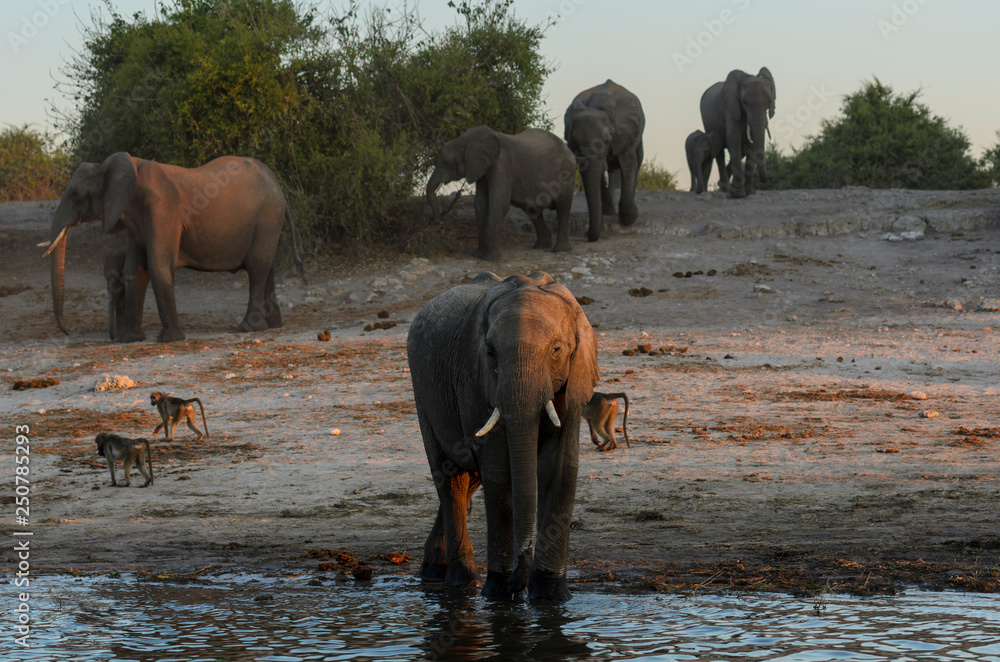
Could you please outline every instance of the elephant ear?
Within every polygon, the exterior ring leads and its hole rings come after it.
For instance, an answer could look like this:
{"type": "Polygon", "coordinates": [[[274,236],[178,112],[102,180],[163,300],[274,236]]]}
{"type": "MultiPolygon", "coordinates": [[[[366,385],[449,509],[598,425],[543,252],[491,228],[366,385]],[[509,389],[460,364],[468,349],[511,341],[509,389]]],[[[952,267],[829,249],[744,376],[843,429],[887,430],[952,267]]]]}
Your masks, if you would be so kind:
{"type": "Polygon", "coordinates": [[[467,132],[467,139],[465,145],[465,179],[469,182],[474,182],[484,177],[487,171],[498,159],[501,151],[500,139],[496,132],[485,126],[477,126],[467,132]]]}
{"type": "Polygon", "coordinates": [[[768,111],[769,118],[773,118],[775,113],[776,88],[773,76],[767,67],[762,67],[758,73],[759,76],[769,81],[771,88],[771,102],[768,111]]]}
{"type": "Polygon", "coordinates": [[[132,197],[137,177],[136,167],[130,155],[124,152],[118,152],[110,156],[103,162],[101,167],[104,171],[103,202],[103,219],[102,224],[103,230],[107,233],[113,232],[132,197]]]}
{"type": "Polygon", "coordinates": [[[542,289],[560,296],[574,313],[576,328],[576,348],[573,355],[567,386],[567,403],[572,408],[578,409],[588,402],[593,395],[594,386],[598,385],[597,352],[596,337],[592,326],[579,303],[569,289],[560,283],[552,281],[541,286],[542,289]]]}
{"type": "Polygon", "coordinates": [[[575,125],[575,119],[576,115],[587,110],[587,107],[581,99],[575,99],[568,108],[564,116],[564,139],[571,147],[574,145],[573,136],[575,125]]]}

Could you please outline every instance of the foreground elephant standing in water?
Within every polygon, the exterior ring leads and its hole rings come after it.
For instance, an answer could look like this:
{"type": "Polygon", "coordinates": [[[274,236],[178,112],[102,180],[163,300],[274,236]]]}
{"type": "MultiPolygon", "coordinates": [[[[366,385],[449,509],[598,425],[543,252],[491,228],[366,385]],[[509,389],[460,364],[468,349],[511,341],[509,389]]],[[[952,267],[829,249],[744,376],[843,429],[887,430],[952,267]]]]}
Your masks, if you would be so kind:
{"type": "Polygon", "coordinates": [[[564,600],[569,597],[566,580],[569,533],[577,476],[581,408],[590,400],[597,380],[596,339],[587,317],[569,290],[544,273],[501,279],[489,271],[430,300],[414,319],[408,336],[407,351],[419,424],[440,505],[426,545],[420,572],[423,579],[464,587],[479,580],[465,521],[471,496],[483,484],[487,526],[487,576],[482,591],[489,598],[511,598],[527,588],[529,599],[564,600]]]}
{"type": "MultiPolygon", "coordinates": [[[[181,266],[203,271],[248,271],[250,296],[240,331],[262,330],[281,326],[281,314],[275,294],[275,254],[281,229],[287,219],[291,227],[294,258],[301,277],[306,280],[286,199],[272,170],[254,158],[221,157],[192,170],[140,159],[121,151],[108,157],[103,163],[83,163],[74,172],[52,220],[50,245],[53,309],[58,327],[66,333],[62,320],[67,230],[81,223],[101,220],[106,234],[127,230],[128,240],[122,272],[124,284],[124,312],[118,340],[128,342],[143,340],[142,313],[146,289],[151,279],[162,326],[159,342],[182,340],[185,336],[178,324],[174,293],[174,271],[181,266]]],[[[117,268],[112,258],[105,267],[117,268]]]]}

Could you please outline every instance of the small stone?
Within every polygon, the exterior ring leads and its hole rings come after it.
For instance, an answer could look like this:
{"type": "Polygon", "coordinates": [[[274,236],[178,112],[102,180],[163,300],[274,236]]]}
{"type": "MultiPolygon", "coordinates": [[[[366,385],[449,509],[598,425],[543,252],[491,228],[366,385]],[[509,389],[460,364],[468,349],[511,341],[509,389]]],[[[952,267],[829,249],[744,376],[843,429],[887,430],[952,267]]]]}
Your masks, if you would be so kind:
{"type": "Polygon", "coordinates": [[[335,428],[330,431],[330,434],[334,436],[339,435],[341,434],[341,430],[339,428],[335,428]]]}
{"type": "Polygon", "coordinates": [[[931,418],[938,417],[939,413],[935,411],[931,410],[923,410],[918,413],[921,418],[931,418]]]}
{"type": "Polygon", "coordinates": [[[918,391],[911,392],[911,397],[917,400],[925,400],[929,398],[926,393],[918,391]]]}

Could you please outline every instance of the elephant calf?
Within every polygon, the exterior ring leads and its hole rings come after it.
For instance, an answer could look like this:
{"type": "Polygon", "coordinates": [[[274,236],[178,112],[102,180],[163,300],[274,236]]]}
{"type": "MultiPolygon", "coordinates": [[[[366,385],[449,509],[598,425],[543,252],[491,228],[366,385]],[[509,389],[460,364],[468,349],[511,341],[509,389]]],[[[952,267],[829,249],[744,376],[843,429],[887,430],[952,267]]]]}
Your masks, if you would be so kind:
{"type": "Polygon", "coordinates": [[[710,177],[713,161],[723,150],[722,136],[714,132],[706,133],[697,129],[686,138],[685,149],[691,177],[691,186],[690,191],[700,194],[708,190],[708,181],[710,177]]]}
{"type": "Polygon", "coordinates": [[[476,126],[444,144],[426,188],[426,196],[435,220],[440,220],[440,209],[435,191],[442,185],[462,178],[476,184],[475,209],[478,232],[478,246],[473,255],[482,259],[495,260],[501,258],[495,238],[501,222],[512,205],[525,211],[533,222],[537,234],[534,248],[570,251],[569,216],[574,191],[576,163],[572,153],[563,141],[549,132],[539,129],[529,129],[515,135],[502,134],[484,126],[476,126]],[[552,246],[551,235],[543,219],[544,209],[554,209],[557,215],[558,233],[556,243],[552,246]]]}

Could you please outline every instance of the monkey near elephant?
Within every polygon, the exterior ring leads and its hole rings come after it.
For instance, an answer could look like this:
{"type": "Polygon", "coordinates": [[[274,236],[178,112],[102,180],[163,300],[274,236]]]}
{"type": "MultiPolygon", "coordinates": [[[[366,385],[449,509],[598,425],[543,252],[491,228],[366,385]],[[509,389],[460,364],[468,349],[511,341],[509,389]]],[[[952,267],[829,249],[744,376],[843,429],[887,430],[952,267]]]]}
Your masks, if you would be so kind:
{"type": "Polygon", "coordinates": [[[774,118],[776,91],[773,75],[766,67],[762,67],[756,76],[739,70],[731,71],[725,81],[716,83],[707,89],[701,98],[700,107],[705,132],[719,134],[730,157],[728,167],[733,178],[729,184],[724,152],[720,152],[716,158],[720,177],[719,188],[738,198],[754,193],[754,173],[759,167],[761,183],[767,181],[765,158],[765,135],[767,131],[769,118],[774,118]]]}
{"type": "Polygon", "coordinates": [[[620,179],[620,198],[617,212],[620,223],[625,226],[633,224],[639,215],[635,201],[635,192],[639,170],[643,160],[642,136],[646,122],[640,101],[634,94],[609,79],[605,83],[581,92],[569,106],[564,116],[565,138],[579,165],[588,207],[589,219],[588,239],[595,242],[600,238],[603,228],[603,214],[614,214],[615,210],[609,186],[612,177],[618,175],[620,179]]]}
{"type": "Polygon", "coordinates": [[[595,391],[591,399],[582,409],[582,416],[588,422],[592,442],[600,452],[614,450],[617,446],[615,436],[615,422],[618,410],[617,398],[623,398],[625,405],[622,430],[627,446],[631,446],[627,430],[627,422],[629,410],[629,403],[627,394],[623,392],[611,393],[601,393],[595,391]]]}
{"type": "Polygon", "coordinates": [[[135,464],[146,482],[140,486],[144,488],[153,483],[153,473],[149,443],[146,438],[135,439],[125,438],[113,433],[103,432],[96,435],[97,454],[105,458],[111,477],[111,486],[120,487],[129,487],[132,464],[135,464]],[[124,482],[119,484],[116,480],[114,467],[115,462],[120,460],[123,464],[124,474],[124,482]],[[148,463],[148,473],[142,464],[148,463]]]}
{"type": "Polygon", "coordinates": [[[479,581],[466,521],[471,496],[483,485],[487,530],[487,576],[481,592],[489,598],[511,598],[527,588],[529,599],[567,600],[566,569],[570,527],[577,475],[581,412],[597,384],[596,338],[584,312],[568,289],[543,272],[501,279],[487,272],[430,300],[414,319],[408,336],[407,351],[419,424],[439,501],[438,513],[426,542],[420,572],[423,579],[463,587],[479,581]]]}
{"type": "Polygon", "coordinates": [[[525,211],[533,222],[536,233],[535,248],[569,252],[569,216],[574,190],[576,165],[573,155],[559,137],[540,129],[529,129],[515,135],[501,133],[484,126],[476,126],[443,145],[426,188],[426,195],[434,219],[440,220],[440,208],[435,191],[442,185],[462,178],[476,185],[475,210],[478,233],[478,245],[473,255],[482,259],[495,260],[500,258],[496,237],[501,222],[512,205],[525,211]],[[554,247],[550,232],[544,221],[543,212],[546,208],[555,210],[557,218],[557,238],[554,247]]]}
{"type": "MultiPolygon", "coordinates": [[[[295,262],[304,281],[304,276],[288,205],[276,177],[266,165],[252,158],[220,157],[198,168],[188,169],[140,159],[120,151],[99,163],[83,163],[76,169],[53,216],[48,253],[52,253],[51,274],[54,315],[60,329],[67,332],[62,321],[67,231],[80,223],[100,221],[106,234],[127,230],[128,240],[122,268],[124,318],[118,340],[128,342],[143,340],[142,313],[147,284],[151,281],[162,328],[157,340],[167,342],[185,338],[178,322],[174,293],[174,271],[181,266],[203,271],[248,271],[250,295],[246,312],[238,330],[253,331],[281,326],[281,314],[275,294],[275,255],[281,230],[286,220],[290,225],[295,262]]],[[[111,268],[117,268],[116,258],[109,258],[111,268]]]]}
{"type": "Polygon", "coordinates": [[[197,434],[196,441],[200,441],[204,435],[197,427],[195,411],[191,403],[198,403],[207,435],[208,429],[203,406],[199,398],[183,399],[165,394],[161,392],[152,392],[150,395],[151,405],[156,408],[161,418],[161,423],[153,430],[154,438],[160,429],[164,429],[166,439],[173,442],[173,433],[175,429],[182,421],[186,421],[188,427],[197,434]]]}
{"type": "Polygon", "coordinates": [[[691,178],[691,186],[690,191],[700,194],[708,190],[708,184],[710,177],[713,161],[723,150],[723,144],[721,136],[715,133],[705,133],[700,130],[696,130],[687,137],[685,145],[685,150],[691,178]]]}

